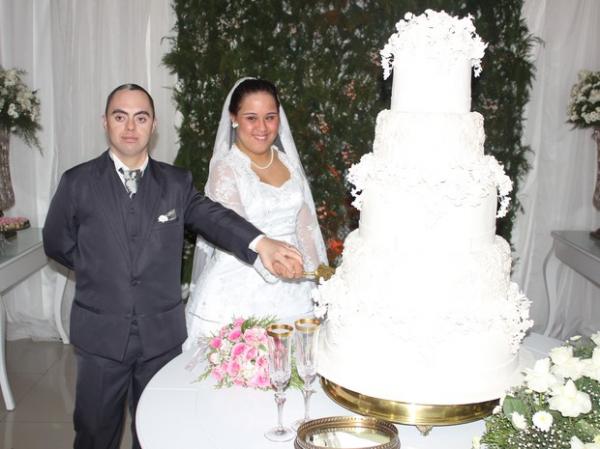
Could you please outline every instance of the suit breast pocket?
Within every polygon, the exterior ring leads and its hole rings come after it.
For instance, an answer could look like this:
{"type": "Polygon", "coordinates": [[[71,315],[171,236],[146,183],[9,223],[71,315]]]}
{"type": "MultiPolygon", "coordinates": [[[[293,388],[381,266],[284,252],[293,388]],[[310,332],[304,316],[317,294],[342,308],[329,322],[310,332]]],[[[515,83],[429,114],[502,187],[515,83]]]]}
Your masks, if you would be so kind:
{"type": "Polygon", "coordinates": [[[173,219],[168,221],[160,222],[155,223],[153,227],[153,231],[157,231],[159,232],[163,230],[172,229],[183,226],[182,225],[182,223],[179,217],[173,219]]]}

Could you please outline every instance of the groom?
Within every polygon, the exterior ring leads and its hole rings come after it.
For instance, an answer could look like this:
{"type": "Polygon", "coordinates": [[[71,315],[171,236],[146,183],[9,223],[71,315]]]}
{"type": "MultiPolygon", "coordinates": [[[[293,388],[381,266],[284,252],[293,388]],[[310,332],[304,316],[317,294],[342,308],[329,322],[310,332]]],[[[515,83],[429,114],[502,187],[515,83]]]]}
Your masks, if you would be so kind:
{"type": "Polygon", "coordinates": [[[230,210],[198,193],[188,171],[151,159],[148,153],[149,142],[156,126],[153,100],[146,90],[134,83],[117,87],[108,97],[103,124],[111,146],[97,158],[77,166],[64,173],[50,206],[43,231],[46,254],[76,273],[76,290],[71,314],[70,337],[76,351],[78,373],[74,417],[75,449],[118,449],[123,427],[125,401],[129,400],[132,418],[133,448],[140,448],[134,426],[136,407],[143,389],[157,371],[181,352],[181,344],[187,338],[180,283],[181,260],[184,226],[250,264],[259,256],[265,267],[274,274],[291,278],[301,276],[302,259],[295,248],[261,235],[260,231],[230,210]]]}

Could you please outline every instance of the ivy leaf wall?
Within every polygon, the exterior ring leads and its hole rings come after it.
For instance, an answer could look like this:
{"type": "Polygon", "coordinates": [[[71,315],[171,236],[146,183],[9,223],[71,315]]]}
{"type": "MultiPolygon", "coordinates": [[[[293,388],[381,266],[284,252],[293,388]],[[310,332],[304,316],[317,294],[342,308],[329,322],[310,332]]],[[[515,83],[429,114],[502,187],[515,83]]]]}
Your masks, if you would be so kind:
{"type": "Polygon", "coordinates": [[[171,37],[172,50],[163,60],[179,78],[173,96],[184,118],[179,130],[180,148],[175,164],[192,169],[197,187],[202,190],[207,177],[209,161],[224,98],[236,79],[245,76],[256,76],[271,80],[277,85],[311,186],[331,262],[339,257],[346,234],[357,226],[358,214],[350,205],[349,186],[345,180],[347,169],[365,153],[371,151],[377,112],[388,107],[391,94],[391,79],[383,80],[378,53],[395,29],[395,24],[408,11],[418,14],[429,8],[461,16],[472,14],[478,32],[488,44],[481,77],[473,80],[473,109],[485,116],[486,153],[494,155],[505,167],[514,184],[512,210],[506,217],[498,222],[498,233],[510,240],[513,220],[518,209],[515,194],[528,167],[526,155],[528,148],[521,144],[523,114],[533,76],[533,66],[527,57],[534,39],[528,32],[521,17],[522,0],[358,0],[352,1],[260,0],[173,0],[177,23],[171,37]]]}

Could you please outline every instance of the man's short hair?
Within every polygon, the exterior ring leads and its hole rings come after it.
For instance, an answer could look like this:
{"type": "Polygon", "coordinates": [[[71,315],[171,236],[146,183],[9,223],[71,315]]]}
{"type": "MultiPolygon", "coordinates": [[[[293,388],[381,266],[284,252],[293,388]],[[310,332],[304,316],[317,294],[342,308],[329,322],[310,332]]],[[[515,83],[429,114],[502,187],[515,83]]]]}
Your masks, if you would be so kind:
{"type": "Polygon", "coordinates": [[[109,105],[113,97],[117,92],[125,90],[130,91],[142,91],[147,97],[150,103],[153,119],[155,116],[154,102],[153,99],[146,89],[137,84],[131,83],[126,83],[128,84],[123,84],[115,88],[108,96],[106,102],[105,111],[105,115],[108,115],[109,111],[109,105]]]}

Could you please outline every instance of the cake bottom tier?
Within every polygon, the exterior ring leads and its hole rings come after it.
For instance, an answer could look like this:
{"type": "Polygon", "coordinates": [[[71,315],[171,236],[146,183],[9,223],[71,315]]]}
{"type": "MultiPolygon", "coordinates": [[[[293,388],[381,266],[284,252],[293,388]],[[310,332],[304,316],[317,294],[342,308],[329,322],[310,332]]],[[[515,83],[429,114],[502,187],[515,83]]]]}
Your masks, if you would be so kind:
{"type": "Polygon", "coordinates": [[[469,404],[497,399],[503,396],[505,390],[520,381],[519,356],[509,350],[505,336],[494,332],[474,338],[470,337],[449,336],[445,338],[425,339],[417,343],[385,339],[385,332],[379,332],[375,337],[359,327],[349,326],[344,332],[337,332],[334,340],[329,338],[325,327],[320,343],[319,374],[328,380],[352,391],[376,398],[418,404],[469,404]]]}

